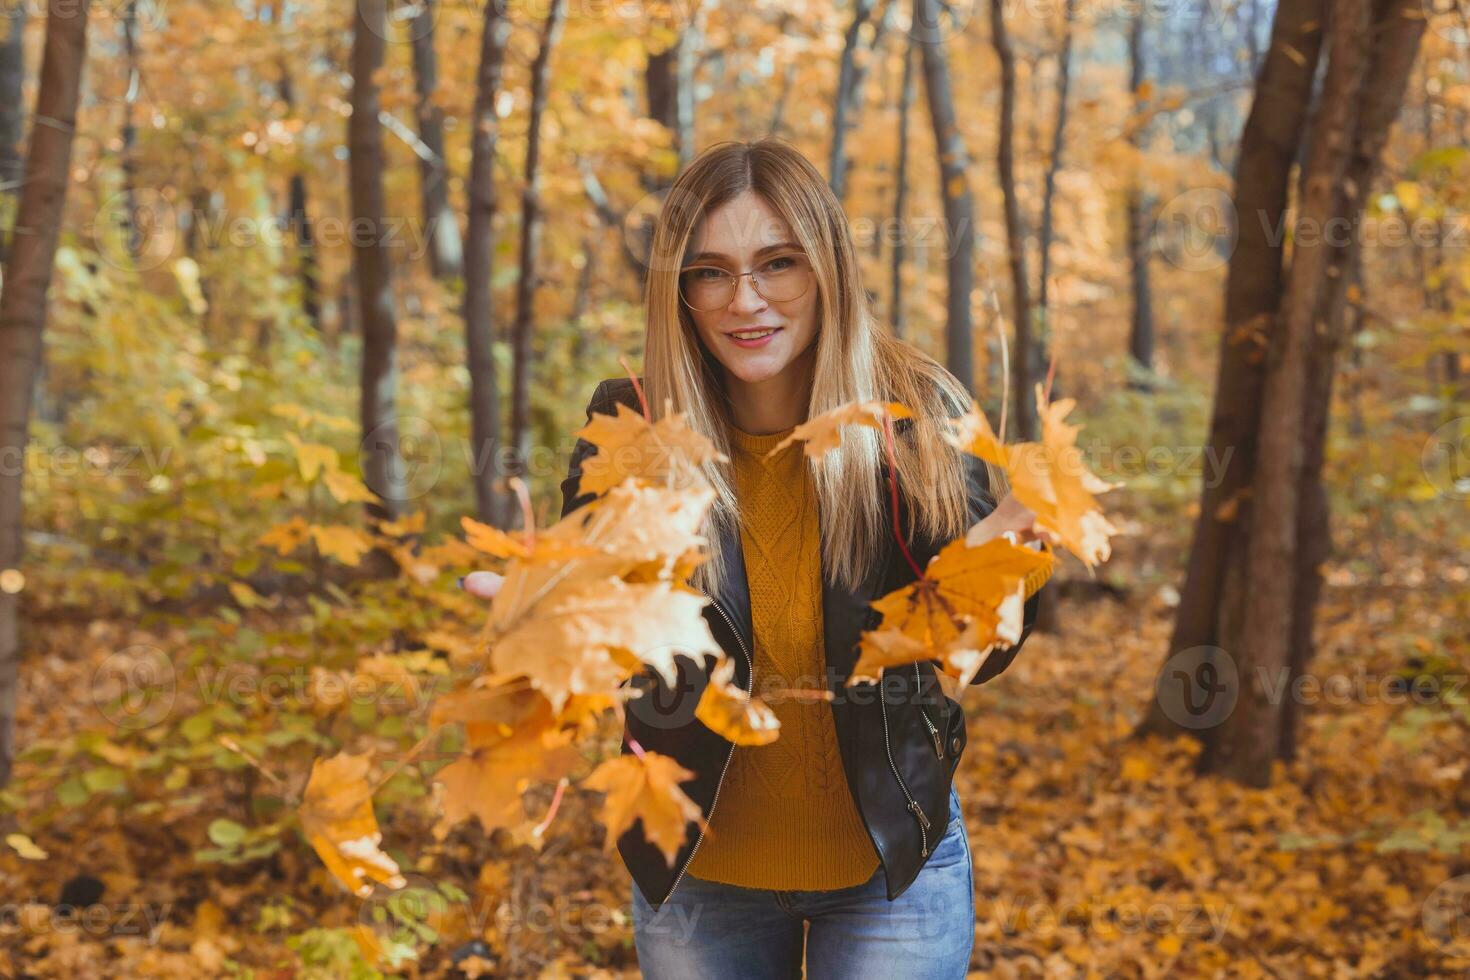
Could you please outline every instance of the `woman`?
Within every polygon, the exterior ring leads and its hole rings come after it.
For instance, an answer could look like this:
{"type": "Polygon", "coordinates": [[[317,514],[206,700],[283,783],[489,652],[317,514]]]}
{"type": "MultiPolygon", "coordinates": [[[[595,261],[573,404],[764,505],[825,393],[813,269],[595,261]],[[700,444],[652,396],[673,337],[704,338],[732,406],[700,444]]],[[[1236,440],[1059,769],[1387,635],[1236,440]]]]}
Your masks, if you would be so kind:
{"type": "MultiPolygon", "coordinates": [[[[812,977],[963,977],[973,942],[974,911],[969,842],[952,776],[966,739],[963,710],[941,687],[933,661],[884,671],[883,683],[847,685],[861,631],[877,624],[868,602],[916,577],[893,536],[883,433],[866,427],[845,427],[842,447],[812,461],[795,442],[770,459],[766,454],[805,419],[852,400],[902,401],[919,419],[895,424],[894,456],[900,494],[900,530],[918,567],[978,521],[983,535],[1032,540],[1033,513],[1009,497],[994,505],[987,466],[947,445],[935,420],[968,408],[969,393],[936,362],[878,326],[863,290],[854,243],[839,203],[816,168],[786,142],[764,139],[716,144],[689,164],[670,190],[654,231],[646,296],[648,313],[643,388],[656,414],[667,400],[732,460],[707,467],[716,494],[706,535],[709,555],[693,580],[712,599],[704,610],[712,632],[736,666],[735,683],[768,701],[782,725],[775,743],[737,748],[693,718],[710,666],[680,656],[678,683],[670,688],[651,670],[633,678],[643,695],[627,702],[625,742],[672,756],[696,775],[680,787],[702,808],[708,831],[693,824],[671,867],[636,822],[617,842],[630,873],[636,949],[645,977],[787,977],[812,977]]],[[[616,415],[616,402],[639,406],[631,380],[601,382],[587,410],[616,415]]],[[[563,489],[563,515],[592,499],[578,490],[582,462],[595,448],[579,439],[563,489]]],[[[992,653],[972,683],[987,681],[1009,665],[1021,644],[992,653]]],[[[499,576],[475,572],[465,587],[492,596],[499,576]]],[[[1024,640],[1036,612],[1035,597],[1026,602],[1024,640]]]]}

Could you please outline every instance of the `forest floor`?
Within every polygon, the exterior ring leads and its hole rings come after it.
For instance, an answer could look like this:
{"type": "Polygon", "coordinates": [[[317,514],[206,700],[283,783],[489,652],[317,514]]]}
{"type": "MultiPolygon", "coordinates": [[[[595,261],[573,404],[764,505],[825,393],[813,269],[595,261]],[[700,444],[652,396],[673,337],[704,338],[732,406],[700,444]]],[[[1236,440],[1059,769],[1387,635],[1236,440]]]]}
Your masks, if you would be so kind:
{"type": "MultiPolygon", "coordinates": [[[[1035,635],[1003,678],[965,694],[971,740],[957,777],[974,856],[977,915],[972,977],[1449,977],[1470,970],[1470,934],[1463,915],[1470,883],[1466,720],[1437,695],[1405,696],[1395,678],[1438,671],[1448,696],[1464,662],[1465,568],[1450,556],[1398,555],[1366,575],[1359,564],[1331,565],[1320,611],[1318,657],[1302,696],[1304,719],[1298,761],[1279,767],[1270,789],[1251,789],[1195,775],[1193,739],[1129,738],[1149,699],[1172,626],[1172,578],[1123,546],[1131,586],[1062,602],[1060,633],[1035,635]]],[[[126,797],[57,807],[55,778],[41,775],[67,762],[44,754],[24,760],[15,785],[53,815],[21,845],[0,848],[0,977],[373,976],[346,968],[371,938],[383,900],[355,901],[336,887],[308,847],[294,836],[268,859],[221,865],[196,861],[210,817],[259,785],[254,769],[232,772],[163,801],[126,797]],[[74,915],[56,909],[63,896],[84,907],[74,915]]],[[[429,863],[405,864],[410,880],[454,897],[428,914],[420,960],[390,973],[425,976],[635,976],[627,876],[616,856],[605,854],[590,794],[572,793],[542,853],[518,852],[472,827],[457,830],[429,863]]],[[[90,685],[107,653],[138,642],[175,650],[182,637],[120,618],[32,625],[24,675],[22,743],[87,740],[90,685]]],[[[422,805],[392,806],[382,819],[386,847],[400,854],[429,837],[422,805]]],[[[97,748],[123,765],[132,748],[97,748]]]]}

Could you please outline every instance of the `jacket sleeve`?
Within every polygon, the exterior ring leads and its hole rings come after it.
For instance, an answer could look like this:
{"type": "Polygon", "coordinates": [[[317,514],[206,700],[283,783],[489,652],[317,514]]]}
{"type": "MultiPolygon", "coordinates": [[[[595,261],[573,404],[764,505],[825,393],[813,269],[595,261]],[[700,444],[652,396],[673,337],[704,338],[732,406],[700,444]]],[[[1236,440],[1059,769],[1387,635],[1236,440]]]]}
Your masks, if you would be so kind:
{"type": "MultiPolygon", "coordinates": [[[[563,501],[560,515],[564,517],[594,499],[595,494],[589,493],[584,494],[580,493],[581,468],[586,458],[596,453],[596,447],[585,439],[578,438],[571,456],[568,475],[561,483],[563,501]]],[[[606,391],[607,381],[602,381],[595,389],[586,409],[588,423],[594,412],[608,414],[610,410],[606,391]]]]}
{"type": "MultiPolygon", "coordinates": [[[[1023,607],[1023,627],[1018,641],[1008,648],[992,650],[980,669],[970,681],[971,686],[985,683],[1001,673],[1009,666],[1032,631],[1039,609],[1040,590],[1025,600],[1023,607]]],[[[991,493],[988,474],[984,461],[966,452],[964,456],[970,527],[994,510],[997,502],[991,493]]]]}

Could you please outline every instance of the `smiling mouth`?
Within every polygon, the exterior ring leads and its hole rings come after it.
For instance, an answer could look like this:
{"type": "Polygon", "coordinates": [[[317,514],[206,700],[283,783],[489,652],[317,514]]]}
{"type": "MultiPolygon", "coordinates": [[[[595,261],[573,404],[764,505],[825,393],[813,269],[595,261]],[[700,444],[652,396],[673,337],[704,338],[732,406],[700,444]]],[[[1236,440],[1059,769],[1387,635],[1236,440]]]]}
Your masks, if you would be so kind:
{"type": "Polygon", "coordinates": [[[767,328],[763,329],[732,332],[726,335],[739,340],[753,340],[760,339],[776,332],[782,328],[767,328]]]}

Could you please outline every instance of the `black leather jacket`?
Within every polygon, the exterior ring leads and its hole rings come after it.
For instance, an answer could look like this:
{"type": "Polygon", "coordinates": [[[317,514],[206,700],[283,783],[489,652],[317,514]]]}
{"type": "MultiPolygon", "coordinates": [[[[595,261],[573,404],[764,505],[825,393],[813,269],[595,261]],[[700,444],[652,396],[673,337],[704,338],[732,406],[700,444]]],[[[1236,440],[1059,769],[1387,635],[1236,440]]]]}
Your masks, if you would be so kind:
{"type": "MultiPolygon", "coordinates": [[[[847,782],[884,871],[890,902],[911,885],[949,823],[950,781],[968,740],[963,708],[942,692],[933,660],[884,671],[883,682],[843,686],[856,661],[860,631],[875,627],[881,617],[867,603],[914,580],[915,575],[888,535],[885,559],[855,592],[823,581],[825,678],[847,782]]],[[[671,690],[651,668],[635,675],[631,682],[646,690],[627,704],[622,752],[627,755],[631,736],[645,749],[669,755],[696,775],[680,786],[709,819],[735,746],[694,718],[694,710],[708,681],[708,661],[678,656],[678,684],[671,690]]],[[[715,639],[735,663],[735,683],[748,692],[754,653],[749,596],[739,533],[724,532],[724,587],[703,610],[715,639]]],[[[657,909],[676,887],[702,835],[693,821],[671,867],[636,822],[618,838],[618,850],[646,901],[657,909]]],[[[1034,595],[1024,603],[1024,628],[1020,641],[1009,649],[993,651],[971,683],[984,683],[1008,667],[1033,627],[1039,600],[1034,595]]],[[[993,510],[984,464],[965,454],[970,525],[993,510]]],[[[631,381],[617,377],[598,384],[586,411],[616,415],[616,401],[639,408],[631,381]]],[[[578,491],[582,461],[596,448],[579,438],[563,486],[563,517],[594,498],[578,491]]],[[[946,542],[912,540],[910,550],[921,569],[946,542]]],[[[897,420],[896,435],[908,430],[909,420],[897,420]]],[[[900,507],[900,521],[907,527],[905,506],[900,507]]]]}

